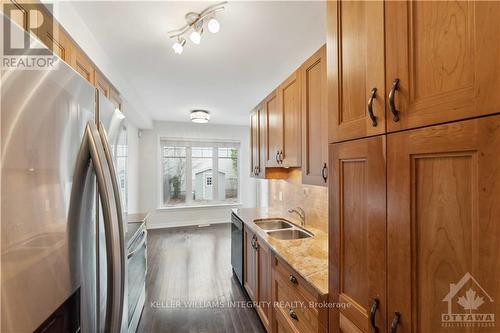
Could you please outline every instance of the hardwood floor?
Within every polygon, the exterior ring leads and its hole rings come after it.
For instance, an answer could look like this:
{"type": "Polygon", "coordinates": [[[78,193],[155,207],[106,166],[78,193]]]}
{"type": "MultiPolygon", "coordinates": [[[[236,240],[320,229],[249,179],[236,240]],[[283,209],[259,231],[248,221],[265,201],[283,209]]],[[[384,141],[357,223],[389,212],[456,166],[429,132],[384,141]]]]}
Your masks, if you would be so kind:
{"type": "Polygon", "coordinates": [[[265,332],[265,331],[254,309],[246,306],[248,299],[233,275],[230,262],[231,239],[230,234],[230,224],[220,224],[207,227],[187,227],[148,231],[148,273],[146,283],[146,303],[137,332],[213,333],[224,332],[230,333],[265,332]],[[228,307],[233,301],[242,306],[236,307],[228,307]]]}

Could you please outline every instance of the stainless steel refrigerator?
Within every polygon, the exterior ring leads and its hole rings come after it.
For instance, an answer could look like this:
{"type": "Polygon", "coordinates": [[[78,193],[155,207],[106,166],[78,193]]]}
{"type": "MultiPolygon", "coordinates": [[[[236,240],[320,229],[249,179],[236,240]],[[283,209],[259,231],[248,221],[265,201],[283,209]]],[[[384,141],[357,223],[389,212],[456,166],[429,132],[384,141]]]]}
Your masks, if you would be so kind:
{"type": "MultiPolygon", "coordinates": [[[[100,98],[93,87],[62,61],[58,60],[57,70],[2,70],[1,75],[1,315],[1,332],[32,332],[54,322],[62,327],[83,332],[125,332],[127,326],[126,309],[126,268],[124,236],[125,230],[123,207],[120,197],[120,187],[114,166],[114,150],[123,131],[122,117],[104,107],[104,99],[100,98]]],[[[43,46],[30,37],[32,45],[43,46]]]]}

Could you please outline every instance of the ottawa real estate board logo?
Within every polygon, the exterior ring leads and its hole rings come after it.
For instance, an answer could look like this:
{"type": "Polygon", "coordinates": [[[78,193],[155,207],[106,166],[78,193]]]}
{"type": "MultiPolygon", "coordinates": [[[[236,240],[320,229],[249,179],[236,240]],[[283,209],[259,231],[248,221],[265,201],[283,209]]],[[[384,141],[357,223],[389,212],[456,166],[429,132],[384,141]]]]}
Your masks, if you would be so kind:
{"type": "Polygon", "coordinates": [[[45,3],[44,4],[25,1],[19,4],[14,2],[2,2],[3,9],[1,32],[2,38],[1,69],[5,70],[14,69],[33,70],[54,69],[58,62],[58,58],[36,38],[47,39],[43,37],[53,36],[54,27],[52,22],[43,19],[48,15],[46,13],[53,12],[53,4],[45,3]]]}
{"type": "Polygon", "coordinates": [[[442,327],[471,327],[478,328],[482,327],[487,328],[495,327],[494,300],[481,286],[475,278],[468,272],[456,283],[451,283],[448,294],[444,297],[443,302],[447,303],[447,312],[441,314],[442,327]]]}

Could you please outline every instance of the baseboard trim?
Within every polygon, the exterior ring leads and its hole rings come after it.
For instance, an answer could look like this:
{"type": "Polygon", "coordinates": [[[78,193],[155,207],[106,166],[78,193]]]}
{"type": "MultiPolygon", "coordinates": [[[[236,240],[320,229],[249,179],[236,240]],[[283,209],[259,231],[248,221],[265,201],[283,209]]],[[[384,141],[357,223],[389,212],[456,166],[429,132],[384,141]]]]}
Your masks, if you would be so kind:
{"type": "Polygon", "coordinates": [[[231,223],[230,219],[226,218],[221,218],[219,219],[211,219],[196,221],[178,221],[166,222],[156,223],[154,224],[150,223],[147,225],[147,229],[156,229],[171,228],[189,226],[193,226],[210,224],[214,224],[231,223]]]}

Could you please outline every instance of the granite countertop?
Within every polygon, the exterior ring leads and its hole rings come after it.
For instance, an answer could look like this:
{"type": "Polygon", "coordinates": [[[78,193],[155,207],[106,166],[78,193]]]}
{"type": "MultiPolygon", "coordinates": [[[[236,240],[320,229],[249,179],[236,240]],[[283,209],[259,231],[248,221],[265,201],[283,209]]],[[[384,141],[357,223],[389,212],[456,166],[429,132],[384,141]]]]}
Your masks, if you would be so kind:
{"type": "Polygon", "coordinates": [[[305,229],[313,233],[313,237],[301,239],[289,240],[279,240],[272,237],[268,236],[266,232],[255,224],[253,220],[267,218],[283,218],[299,226],[301,221],[291,218],[280,210],[271,208],[241,208],[232,210],[243,222],[245,226],[252,230],[260,239],[264,240],[274,253],[286,262],[317,290],[321,295],[328,295],[328,234],[318,229],[312,228],[306,225],[305,229]]]}

